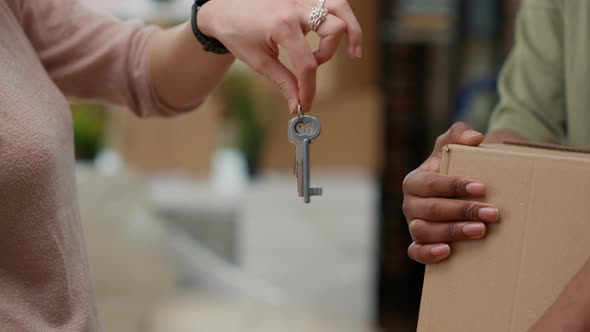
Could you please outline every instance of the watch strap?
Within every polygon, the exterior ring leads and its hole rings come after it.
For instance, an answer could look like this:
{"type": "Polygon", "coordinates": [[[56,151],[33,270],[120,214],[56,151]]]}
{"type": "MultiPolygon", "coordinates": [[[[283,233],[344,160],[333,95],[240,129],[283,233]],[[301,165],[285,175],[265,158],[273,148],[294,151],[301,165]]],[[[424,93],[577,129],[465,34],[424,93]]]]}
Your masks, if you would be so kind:
{"type": "Polygon", "coordinates": [[[214,38],[207,36],[201,32],[198,26],[197,14],[201,8],[208,0],[196,0],[192,6],[191,19],[191,24],[192,30],[196,38],[201,44],[206,52],[209,52],[217,54],[229,54],[230,52],[220,41],[214,38]]]}

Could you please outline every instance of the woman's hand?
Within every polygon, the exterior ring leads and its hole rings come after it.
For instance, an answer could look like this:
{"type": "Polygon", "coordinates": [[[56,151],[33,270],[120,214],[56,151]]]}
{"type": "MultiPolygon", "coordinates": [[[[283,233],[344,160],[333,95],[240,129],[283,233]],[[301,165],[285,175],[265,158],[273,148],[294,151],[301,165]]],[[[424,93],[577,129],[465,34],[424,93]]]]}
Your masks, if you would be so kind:
{"type": "Polygon", "coordinates": [[[281,91],[288,101],[291,112],[295,114],[299,101],[304,112],[310,110],[316,88],[316,75],[318,66],[330,60],[334,55],[345,33],[348,38],[348,53],[351,58],[362,58],[362,35],[360,25],[346,0],[326,0],[324,6],[329,12],[326,21],[320,25],[317,33],[321,38],[320,47],[315,52],[311,50],[304,37],[311,29],[309,22],[310,13],[317,4],[317,0],[260,0],[254,1],[232,0],[211,0],[202,7],[198,15],[199,29],[205,34],[221,41],[236,57],[273,82],[281,91]],[[283,46],[288,54],[294,73],[278,60],[279,50],[278,45],[283,46]]]}

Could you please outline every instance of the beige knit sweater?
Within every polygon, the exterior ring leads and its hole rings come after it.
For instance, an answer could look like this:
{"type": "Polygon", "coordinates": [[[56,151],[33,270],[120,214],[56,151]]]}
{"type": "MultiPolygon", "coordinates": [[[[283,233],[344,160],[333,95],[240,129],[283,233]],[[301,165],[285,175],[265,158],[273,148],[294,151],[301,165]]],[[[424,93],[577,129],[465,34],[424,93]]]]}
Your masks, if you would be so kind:
{"type": "Polygon", "coordinates": [[[166,107],[158,98],[150,84],[146,46],[155,29],[131,23],[122,23],[86,10],[71,0],[0,0],[0,331],[97,331],[98,326],[93,287],[90,276],[76,193],[71,113],[64,95],[125,105],[139,115],[172,115],[176,111],[166,107]]]}

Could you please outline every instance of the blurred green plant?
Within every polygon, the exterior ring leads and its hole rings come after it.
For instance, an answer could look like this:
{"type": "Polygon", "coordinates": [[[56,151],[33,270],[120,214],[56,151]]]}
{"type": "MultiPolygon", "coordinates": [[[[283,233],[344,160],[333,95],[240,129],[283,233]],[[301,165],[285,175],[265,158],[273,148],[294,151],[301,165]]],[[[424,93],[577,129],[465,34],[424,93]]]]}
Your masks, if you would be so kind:
{"type": "Polygon", "coordinates": [[[103,107],[92,104],[85,104],[73,103],[71,106],[73,121],[74,139],[76,159],[82,161],[93,161],[104,144],[104,140],[107,117],[103,107]]]}
{"type": "Polygon", "coordinates": [[[224,113],[225,120],[231,124],[225,128],[233,128],[237,131],[235,137],[237,141],[231,144],[243,152],[247,160],[250,176],[254,177],[258,174],[259,170],[262,151],[266,135],[266,127],[260,115],[255,109],[258,107],[252,85],[251,76],[246,72],[239,70],[234,70],[229,73],[224,82],[221,89],[225,104],[224,113]]]}

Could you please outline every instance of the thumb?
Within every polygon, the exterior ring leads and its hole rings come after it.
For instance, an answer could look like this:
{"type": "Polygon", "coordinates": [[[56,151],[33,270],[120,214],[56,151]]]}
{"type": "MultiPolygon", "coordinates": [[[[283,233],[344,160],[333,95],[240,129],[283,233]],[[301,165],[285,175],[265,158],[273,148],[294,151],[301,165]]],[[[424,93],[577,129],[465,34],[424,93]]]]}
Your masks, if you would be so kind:
{"type": "Polygon", "coordinates": [[[297,113],[297,109],[299,104],[299,91],[296,77],[292,72],[275,57],[269,57],[268,61],[265,62],[265,66],[261,69],[260,73],[273,82],[273,83],[281,92],[287,100],[289,105],[289,109],[292,114],[297,113]]]}
{"type": "Polygon", "coordinates": [[[431,171],[438,172],[440,168],[440,163],[442,156],[442,151],[444,147],[450,144],[457,144],[471,146],[477,146],[481,144],[485,138],[483,134],[476,131],[469,125],[463,122],[457,122],[446,132],[437,138],[433,152],[428,160],[424,163],[423,168],[427,171],[431,171]]]}
{"type": "Polygon", "coordinates": [[[433,153],[434,154],[441,152],[444,146],[451,144],[456,144],[472,146],[477,146],[482,143],[484,139],[484,135],[474,130],[469,124],[462,122],[458,122],[453,125],[447,132],[442,135],[437,139],[433,153]]]}

